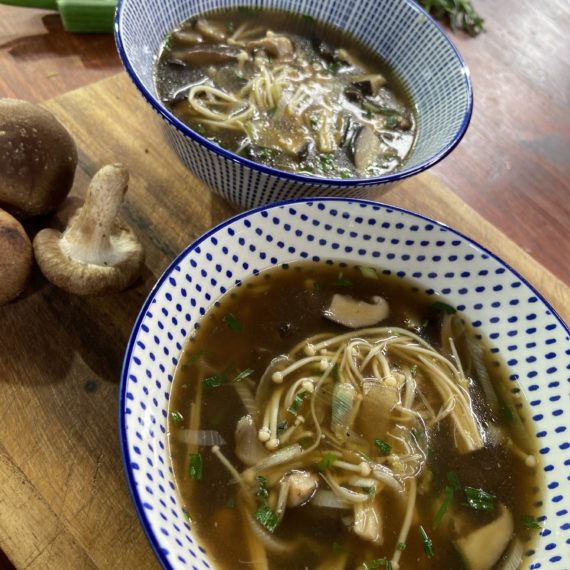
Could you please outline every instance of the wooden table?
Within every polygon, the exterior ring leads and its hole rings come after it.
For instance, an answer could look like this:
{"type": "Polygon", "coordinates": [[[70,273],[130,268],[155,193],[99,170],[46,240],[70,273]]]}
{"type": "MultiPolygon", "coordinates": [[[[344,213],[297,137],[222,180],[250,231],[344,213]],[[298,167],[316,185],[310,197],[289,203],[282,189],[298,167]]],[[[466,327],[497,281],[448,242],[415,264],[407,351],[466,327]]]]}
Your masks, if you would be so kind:
{"type": "MultiPolygon", "coordinates": [[[[127,164],[133,176],[122,216],[136,228],[148,255],[143,279],[132,289],[118,295],[84,299],[70,296],[48,285],[36,269],[25,296],[0,310],[0,547],[17,568],[158,568],[136,519],[123,476],[117,432],[117,386],[123,352],[134,318],[155,279],[178,251],[199,234],[236,211],[189,176],[169,149],[165,149],[159,127],[121,70],[111,36],[73,36],[63,31],[56,16],[44,12],[0,6],[0,95],[39,101],[58,116],[75,138],[81,155],[73,194],[83,196],[88,179],[103,163],[120,160],[127,164]]],[[[456,42],[472,71],[475,93],[475,113],[468,133],[454,153],[432,171],[382,194],[382,200],[415,210],[448,223],[492,249],[528,278],[568,322],[570,315],[570,193],[570,67],[567,56],[570,15],[566,0],[481,0],[476,3],[487,20],[487,33],[476,39],[455,35],[456,42]]],[[[7,559],[0,557],[0,568],[10,567],[7,559]]]]}

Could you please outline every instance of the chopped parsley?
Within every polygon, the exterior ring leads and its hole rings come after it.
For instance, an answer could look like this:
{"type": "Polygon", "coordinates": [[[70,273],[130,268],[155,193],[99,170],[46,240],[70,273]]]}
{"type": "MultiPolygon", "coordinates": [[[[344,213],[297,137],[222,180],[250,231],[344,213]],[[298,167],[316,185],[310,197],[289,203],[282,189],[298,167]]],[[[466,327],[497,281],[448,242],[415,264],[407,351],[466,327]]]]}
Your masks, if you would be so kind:
{"type": "Polygon", "coordinates": [[[320,471],[325,471],[329,468],[336,462],[338,458],[336,454],[330,453],[326,453],[321,460],[317,465],[317,469],[320,471]]]}
{"type": "Polygon", "coordinates": [[[324,172],[330,172],[335,169],[335,155],[332,153],[324,153],[319,156],[319,161],[321,168],[324,172]]]}
{"type": "Polygon", "coordinates": [[[411,377],[415,377],[417,372],[418,366],[415,364],[410,367],[410,374],[413,376],[411,377]]]}
{"type": "Polygon", "coordinates": [[[180,426],[183,422],[184,421],[184,417],[182,413],[178,411],[173,411],[171,412],[170,413],[170,419],[172,423],[176,426],[180,426]]]}
{"type": "Polygon", "coordinates": [[[343,547],[340,543],[336,542],[333,542],[332,547],[333,552],[338,554],[344,551],[343,547]]]}
{"type": "Polygon", "coordinates": [[[406,549],[406,543],[399,542],[396,547],[397,550],[402,552],[403,551],[406,549]]]}
{"type": "Polygon", "coordinates": [[[467,501],[467,505],[474,510],[485,511],[493,511],[495,507],[495,496],[481,489],[477,489],[472,487],[466,486],[464,489],[467,501]]]}
{"type": "Polygon", "coordinates": [[[461,489],[461,485],[457,473],[454,471],[449,471],[446,475],[449,486],[451,486],[452,487],[454,491],[458,491],[461,489]]]}
{"type": "Polygon", "coordinates": [[[533,517],[529,515],[526,515],[521,517],[521,521],[524,526],[528,529],[534,530],[538,530],[542,528],[541,524],[533,517]]]}
{"type": "Polygon", "coordinates": [[[423,543],[424,551],[428,558],[432,558],[434,555],[433,545],[432,541],[426,532],[424,528],[420,524],[419,530],[421,538],[423,543]]]}
{"type": "Polygon", "coordinates": [[[306,391],[300,391],[295,397],[292,403],[287,410],[290,413],[296,416],[303,402],[306,395],[306,391]]]}
{"type": "Polygon", "coordinates": [[[192,453],[189,456],[188,473],[191,479],[196,480],[202,480],[203,476],[203,467],[201,455],[198,453],[192,453]]]}
{"type": "Polygon", "coordinates": [[[185,363],[186,366],[190,366],[196,363],[204,355],[204,351],[200,350],[188,358],[188,359],[185,363]]]}
{"type": "Polygon", "coordinates": [[[230,382],[234,383],[237,383],[248,377],[252,374],[254,373],[254,369],[248,368],[238,373],[235,378],[230,382]]]}
{"type": "Polygon", "coordinates": [[[212,389],[221,386],[223,383],[223,379],[222,375],[218,374],[216,374],[203,379],[202,383],[204,388],[208,389],[212,389]]]}
{"type": "Polygon", "coordinates": [[[444,490],[444,499],[436,514],[434,518],[433,525],[433,529],[437,529],[443,517],[452,503],[454,495],[454,490],[452,486],[447,485],[444,490]]]}
{"type": "Polygon", "coordinates": [[[273,512],[271,508],[265,504],[262,504],[258,509],[255,514],[256,519],[268,532],[273,533],[278,525],[278,518],[277,514],[273,512]]]}
{"type": "Polygon", "coordinates": [[[193,127],[195,132],[202,136],[206,136],[207,132],[204,126],[200,123],[198,123],[193,127]]]}
{"type": "Polygon", "coordinates": [[[231,314],[233,313],[227,313],[222,319],[223,321],[226,326],[235,332],[241,332],[242,328],[242,325],[235,315],[231,314]]]}
{"type": "Polygon", "coordinates": [[[342,272],[340,272],[338,276],[336,282],[335,280],[334,285],[341,286],[350,286],[352,285],[352,281],[344,277],[342,272]]]}
{"type": "Polygon", "coordinates": [[[385,456],[390,454],[391,450],[392,449],[390,444],[389,444],[385,441],[380,439],[376,439],[375,438],[374,443],[378,450],[379,450],[380,454],[385,456]]]}
{"type": "Polygon", "coordinates": [[[392,570],[392,564],[390,559],[384,558],[379,559],[369,560],[363,563],[363,570],[371,570],[381,568],[388,570],[392,570]]]}
{"type": "Polygon", "coordinates": [[[506,423],[510,423],[514,421],[515,417],[514,413],[510,406],[501,398],[499,398],[499,413],[501,417],[506,423]]]}
{"type": "Polygon", "coordinates": [[[255,493],[257,497],[266,498],[269,496],[269,492],[266,487],[267,482],[267,478],[263,476],[257,476],[256,479],[258,483],[258,489],[255,493]]]}
{"type": "Polygon", "coordinates": [[[445,314],[454,314],[456,313],[456,309],[448,304],[445,303],[440,301],[435,301],[432,305],[434,308],[440,311],[445,314]]]}

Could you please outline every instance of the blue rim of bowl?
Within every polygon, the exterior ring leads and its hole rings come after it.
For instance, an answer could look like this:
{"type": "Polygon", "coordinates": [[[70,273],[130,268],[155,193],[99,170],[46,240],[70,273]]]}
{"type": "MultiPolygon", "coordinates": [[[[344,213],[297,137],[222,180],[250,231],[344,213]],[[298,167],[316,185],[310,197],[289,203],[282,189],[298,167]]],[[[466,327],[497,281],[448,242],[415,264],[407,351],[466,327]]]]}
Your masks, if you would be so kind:
{"type": "Polygon", "coordinates": [[[570,336],[570,329],[542,294],[533,287],[524,277],[498,256],[474,240],[457,230],[443,223],[418,213],[403,208],[380,202],[361,199],[341,197],[319,197],[315,198],[298,198],[260,206],[243,212],[225,220],[203,234],[181,251],[169,265],[150,291],[137,317],[128,342],[123,363],[119,392],[119,431],[122,459],[129,489],[138,517],[146,535],[161,565],[166,569],[172,568],[161,547],[157,535],[147,517],[139,496],[130,464],[131,460],[128,449],[127,440],[126,415],[124,411],[126,402],[126,388],[128,381],[127,373],[137,335],[147,311],[156,294],[166,280],[183,259],[203,242],[223,229],[241,219],[265,210],[269,210],[297,204],[324,202],[339,202],[351,204],[357,204],[400,212],[446,229],[480,250],[492,258],[515,276],[530,289],[570,336]]]}
{"type": "Polygon", "coordinates": [[[284,171],[260,164],[233,153],[213,143],[206,138],[201,136],[167,110],[150,92],[138,77],[128,58],[124,45],[121,33],[121,27],[124,0],[119,0],[115,16],[114,27],[114,36],[118,52],[123,65],[132,81],[152,108],[168,123],[182,134],[224,158],[265,174],[294,182],[315,185],[327,185],[341,187],[360,187],[397,182],[426,170],[443,160],[459,143],[465,134],[470,123],[473,111],[473,91],[469,68],[465,63],[458,50],[441,26],[420,6],[413,0],[405,0],[408,5],[417,12],[434,26],[452,49],[459,63],[461,72],[466,83],[467,93],[467,107],[462,123],[452,139],[434,155],[413,168],[408,168],[376,177],[343,179],[307,176],[284,171]]]}

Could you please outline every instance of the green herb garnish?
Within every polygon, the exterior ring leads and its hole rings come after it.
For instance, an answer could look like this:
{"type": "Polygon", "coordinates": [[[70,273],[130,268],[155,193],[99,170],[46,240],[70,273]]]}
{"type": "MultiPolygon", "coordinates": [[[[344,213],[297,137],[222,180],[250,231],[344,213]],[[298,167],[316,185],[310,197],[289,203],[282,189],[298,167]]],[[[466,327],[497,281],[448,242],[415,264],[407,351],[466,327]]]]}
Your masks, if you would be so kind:
{"type": "Polygon", "coordinates": [[[335,166],[335,155],[332,153],[326,153],[319,156],[319,162],[321,167],[323,171],[328,172],[334,170],[335,166]]]}
{"type": "Polygon", "coordinates": [[[434,554],[433,545],[432,541],[427,534],[424,528],[420,524],[419,530],[421,538],[423,543],[424,551],[428,558],[432,558],[434,554]]]}
{"type": "Polygon", "coordinates": [[[324,471],[331,467],[337,460],[338,456],[332,453],[326,453],[321,460],[317,465],[317,469],[320,471],[324,471]]]}
{"type": "Polygon", "coordinates": [[[410,367],[410,374],[414,377],[416,376],[418,367],[416,364],[415,364],[410,367]]]}
{"type": "Polygon", "coordinates": [[[313,286],[314,291],[320,291],[321,289],[321,285],[318,281],[314,281],[313,286]]]}
{"type": "Polygon", "coordinates": [[[242,328],[242,326],[240,322],[237,318],[236,316],[231,313],[229,313],[225,315],[222,319],[226,326],[235,332],[241,332],[242,328]]]}
{"type": "Polygon", "coordinates": [[[237,383],[248,377],[255,372],[254,371],[253,369],[248,368],[238,373],[236,377],[230,382],[234,383],[237,383]]]}
{"type": "Polygon", "coordinates": [[[396,547],[397,550],[400,551],[404,551],[406,548],[406,544],[401,542],[399,542],[396,547]]]}
{"type": "Polygon", "coordinates": [[[204,352],[205,351],[201,350],[194,354],[190,357],[188,359],[185,363],[186,366],[190,366],[194,364],[204,355],[204,352]]]}
{"type": "Polygon", "coordinates": [[[467,502],[467,506],[475,510],[484,511],[493,511],[495,507],[495,496],[492,495],[481,489],[477,489],[472,487],[466,486],[464,489],[467,502]]]}
{"type": "Polygon", "coordinates": [[[223,379],[222,375],[216,374],[217,375],[210,376],[204,379],[203,379],[202,383],[204,388],[207,389],[212,389],[221,386],[223,383],[223,379]]]}
{"type": "Polygon", "coordinates": [[[522,523],[527,529],[536,530],[542,529],[542,527],[538,521],[533,517],[529,515],[526,515],[521,517],[521,521],[522,523]]]}
{"type": "Polygon", "coordinates": [[[201,123],[197,123],[194,127],[194,131],[203,136],[205,136],[207,132],[205,128],[201,123]]]}
{"type": "Polygon", "coordinates": [[[300,391],[295,397],[292,403],[287,410],[290,414],[297,415],[306,395],[306,391],[300,391]]]}
{"type": "Polygon", "coordinates": [[[307,21],[311,23],[313,23],[315,22],[315,18],[313,16],[306,14],[302,14],[302,18],[307,21]]]}
{"type": "Polygon", "coordinates": [[[262,504],[258,509],[255,514],[256,519],[268,532],[273,533],[278,525],[278,518],[277,514],[273,512],[271,508],[265,504],[262,504]]]}
{"type": "Polygon", "coordinates": [[[341,286],[350,286],[352,285],[352,281],[344,277],[342,272],[341,271],[338,275],[337,279],[334,283],[334,285],[341,286]]]}
{"type": "Polygon", "coordinates": [[[451,486],[454,491],[458,491],[461,489],[461,485],[457,474],[455,471],[450,471],[448,472],[447,472],[446,476],[449,486],[451,486]]]}
{"type": "Polygon", "coordinates": [[[188,473],[191,479],[198,480],[202,480],[203,476],[203,467],[201,455],[198,453],[191,453],[189,456],[188,473]]]}
{"type": "Polygon", "coordinates": [[[363,563],[363,570],[371,570],[380,568],[384,568],[387,570],[392,570],[392,565],[390,560],[386,558],[379,559],[369,560],[363,563]]]}
{"type": "Polygon", "coordinates": [[[380,439],[376,439],[375,438],[374,443],[378,450],[379,450],[380,454],[385,456],[390,454],[391,450],[391,445],[386,442],[386,441],[380,439]]]}
{"type": "Polygon", "coordinates": [[[444,490],[444,499],[434,518],[433,525],[433,529],[437,529],[443,517],[452,503],[454,495],[454,491],[453,487],[447,485],[444,490]]]}
{"type": "Polygon", "coordinates": [[[259,154],[262,159],[267,160],[268,160],[274,157],[275,153],[274,149],[268,148],[263,148],[260,152],[259,154]]]}
{"type": "Polygon", "coordinates": [[[484,20],[475,10],[470,0],[417,0],[421,5],[437,19],[442,20],[447,20],[452,30],[461,29],[473,37],[477,35],[484,30],[484,20]]]}
{"type": "Polygon", "coordinates": [[[269,496],[269,492],[266,487],[267,482],[267,478],[263,476],[257,476],[256,479],[258,483],[258,489],[255,494],[259,497],[266,498],[269,496]]]}
{"type": "Polygon", "coordinates": [[[457,310],[453,307],[445,303],[440,301],[435,301],[432,305],[434,308],[444,313],[445,314],[455,314],[457,310]]]}
{"type": "Polygon", "coordinates": [[[511,407],[501,398],[499,398],[499,413],[501,417],[505,422],[510,423],[514,421],[515,415],[511,407]]]}
{"type": "Polygon", "coordinates": [[[170,413],[170,417],[171,421],[175,426],[179,426],[183,423],[184,419],[184,417],[182,413],[178,411],[173,411],[171,412],[170,413]]]}
{"type": "Polygon", "coordinates": [[[332,547],[333,552],[338,554],[344,551],[343,547],[340,543],[336,542],[333,542],[332,547]]]}

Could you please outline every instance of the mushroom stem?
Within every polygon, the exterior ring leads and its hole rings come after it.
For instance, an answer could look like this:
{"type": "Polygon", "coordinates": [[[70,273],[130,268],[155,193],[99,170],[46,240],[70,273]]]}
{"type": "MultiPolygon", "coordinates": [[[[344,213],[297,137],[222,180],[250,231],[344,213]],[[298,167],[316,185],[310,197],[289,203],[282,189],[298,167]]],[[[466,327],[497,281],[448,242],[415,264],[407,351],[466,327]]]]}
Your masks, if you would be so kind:
{"type": "Polygon", "coordinates": [[[128,185],[129,175],[125,167],[119,164],[106,165],[96,173],[88,188],[85,204],[71,221],[69,226],[62,236],[61,247],[64,252],[70,254],[73,249],[73,257],[82,263],[100,265],[112,265],[120,261],[122,252],[111,246],[111,236],[116,217],[128,185]]]}

